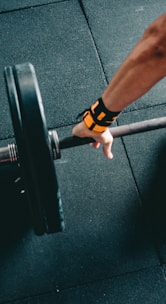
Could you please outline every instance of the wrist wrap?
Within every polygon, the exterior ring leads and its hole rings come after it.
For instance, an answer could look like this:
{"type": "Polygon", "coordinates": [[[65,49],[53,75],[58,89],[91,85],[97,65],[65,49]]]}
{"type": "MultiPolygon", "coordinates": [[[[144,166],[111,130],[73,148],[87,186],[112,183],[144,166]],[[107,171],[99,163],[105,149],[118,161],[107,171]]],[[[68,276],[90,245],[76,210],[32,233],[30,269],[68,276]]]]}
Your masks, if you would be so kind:
{"type": "Polygon", "coordinates": [[[115,119],[116,120],[120,112],[112,112],[107,109],[104,104],[102,98],[99,98],[92,106],[83,113],[83,120],[87,128],[95,132],[101,133],[105,131],[112,123],[115,119]]]}

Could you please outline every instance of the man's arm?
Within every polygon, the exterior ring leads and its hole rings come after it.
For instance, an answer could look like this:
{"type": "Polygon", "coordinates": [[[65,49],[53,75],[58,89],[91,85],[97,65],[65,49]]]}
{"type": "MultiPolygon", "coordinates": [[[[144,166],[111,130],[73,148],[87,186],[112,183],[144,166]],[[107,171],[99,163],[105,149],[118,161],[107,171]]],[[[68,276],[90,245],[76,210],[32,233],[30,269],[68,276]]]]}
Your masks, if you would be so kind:
{"type": "MultiPolygon", "coordinates": [[[[128,56],[119,68],[107,87],[102,96],[103,102],[107,109],[113,112],[118,112],[122,110],[137,99],[143,95],[148,91],[159,81],[166,75],[166,13],[157,19],[147,28],[142,37],[128,56]]],[[[95,148],[99,147],[100,143],[103,144],[103,148],[105,155],[109,158],[113,158],[111,150],[113,139],[109,130],[108,129],[102,133],[91,131],[87,128],[84,122],[82,122],[73,128],[72,134],[81,137],[92,137],[97,141],[94,145],[95,148]]]]}

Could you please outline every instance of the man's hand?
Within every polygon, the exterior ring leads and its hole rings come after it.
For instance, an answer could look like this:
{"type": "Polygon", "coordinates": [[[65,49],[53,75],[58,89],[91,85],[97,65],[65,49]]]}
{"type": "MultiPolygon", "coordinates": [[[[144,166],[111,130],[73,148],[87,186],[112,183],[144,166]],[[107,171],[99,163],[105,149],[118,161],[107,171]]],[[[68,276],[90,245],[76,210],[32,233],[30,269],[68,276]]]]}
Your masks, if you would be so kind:
{"type": "Polygon", "coordinates": [[[93,145],[94,148],[99,148],[100,144],[104,145],[103,146],[103,151],[105,155],[108,159],[112,159],[113,157],[113,155],[111,151],[113,140],[113,138],[109,130],[110,129],[108,129],[102,133],[99,133],[91,131],[85,126],[84,122],[82,122],[78,124],[73,128],[72,133],[73,136],[84,137],[88,137],[92,138],[97,142],[93,143],[93,145]]]}

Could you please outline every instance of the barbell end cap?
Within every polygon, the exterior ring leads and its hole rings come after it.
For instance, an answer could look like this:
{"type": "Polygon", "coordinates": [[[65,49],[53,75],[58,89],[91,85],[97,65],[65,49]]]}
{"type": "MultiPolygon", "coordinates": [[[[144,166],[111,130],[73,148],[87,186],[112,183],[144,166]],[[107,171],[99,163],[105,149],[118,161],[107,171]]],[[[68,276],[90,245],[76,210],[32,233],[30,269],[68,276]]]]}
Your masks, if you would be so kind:
{"type": "Polygon", "coordinates": [[[53,158],[54,160],[62,158],[61,157],[61,153],[60,148],[58,135],[55,129],[53,130],[48,131],[49,138],[50,142],[53,155],[53,158]]]}

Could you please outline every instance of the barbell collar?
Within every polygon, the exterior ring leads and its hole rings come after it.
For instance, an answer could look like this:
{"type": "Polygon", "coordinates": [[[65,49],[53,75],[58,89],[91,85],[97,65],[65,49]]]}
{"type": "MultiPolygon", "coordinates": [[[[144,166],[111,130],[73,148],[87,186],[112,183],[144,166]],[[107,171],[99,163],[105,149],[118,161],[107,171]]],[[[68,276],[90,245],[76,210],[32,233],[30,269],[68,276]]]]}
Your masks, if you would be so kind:
{"type": "Polygon", "coordinates": [[[49,135],[49,139],[51,146],[52,153],[54,161],[56,159],[60,159],[61,157],[60,147],[59,144],[59,140],[57,132],[54,128],[53,130],[49,130],[48,135],[49,135]]]}

